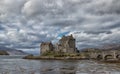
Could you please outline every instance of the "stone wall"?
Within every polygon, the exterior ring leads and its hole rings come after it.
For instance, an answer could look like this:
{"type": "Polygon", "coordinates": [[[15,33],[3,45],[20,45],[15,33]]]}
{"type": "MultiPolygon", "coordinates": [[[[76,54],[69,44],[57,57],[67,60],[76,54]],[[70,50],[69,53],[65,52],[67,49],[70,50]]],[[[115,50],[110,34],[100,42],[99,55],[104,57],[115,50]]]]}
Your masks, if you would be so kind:
{"type": "Polygon", "coordinates": [[[72,53],[76,52],[76,47],[75,40],[72,35],[68,36],[64,36],[59,40],[59,44],[60,44],[62,48],[62,52],[68,53],[72,53]]]}

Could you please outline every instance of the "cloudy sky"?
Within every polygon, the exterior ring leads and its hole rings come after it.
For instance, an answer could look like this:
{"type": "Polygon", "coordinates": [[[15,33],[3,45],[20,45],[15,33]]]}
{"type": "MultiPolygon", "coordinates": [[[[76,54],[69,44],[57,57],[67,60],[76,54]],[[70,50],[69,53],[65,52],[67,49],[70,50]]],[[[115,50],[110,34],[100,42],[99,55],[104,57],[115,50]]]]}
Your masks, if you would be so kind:
{"type": "Polygon", "coordinates": [[[67,35],[74,34],[72,35],[76,38],[77,44],[77,46],[79,49],[87,47],[95,47],[100,46],[105,44],[120,43],[120,0],[0,0],[0,45],[24,50],[25,51],[34,51],[39,49],[39,44],[40,46],[41,41],[48,41],[57,42],[59,38],[63,35],[67,35]]]}

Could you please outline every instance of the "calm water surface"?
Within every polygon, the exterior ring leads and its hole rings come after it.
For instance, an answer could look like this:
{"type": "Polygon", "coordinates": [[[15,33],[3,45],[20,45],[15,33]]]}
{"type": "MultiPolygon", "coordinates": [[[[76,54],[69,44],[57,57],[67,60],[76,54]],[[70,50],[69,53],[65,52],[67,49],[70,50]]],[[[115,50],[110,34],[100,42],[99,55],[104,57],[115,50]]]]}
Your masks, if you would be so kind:
{"type": "Polygon", "coordinates": [[[15,57],[11,56],[8,56],[10,57],[6,56],[2,57],[0,55],[0,74],[120,74],[120,64],[107,64],[99,63],[92,61],[86,60],[82,60],[78,61],[78,60],[67,61],[63,60],[64,61],[54,60],[27,60],[21,59],[21,58],[17,56],[18,57],[14,56],[15,57]]]}

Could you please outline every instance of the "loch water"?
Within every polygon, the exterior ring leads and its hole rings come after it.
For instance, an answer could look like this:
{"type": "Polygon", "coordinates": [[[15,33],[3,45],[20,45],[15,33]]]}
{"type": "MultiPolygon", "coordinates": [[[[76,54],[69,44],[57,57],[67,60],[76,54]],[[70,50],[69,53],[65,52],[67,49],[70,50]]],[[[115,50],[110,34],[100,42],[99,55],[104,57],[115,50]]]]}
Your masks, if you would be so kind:
{"type": "Polygon", "coordinates": [[[22,57],[20,56],[0,56],[0,74],[120,74],[120,64],[109,64],[101,63],[90,60],[30,60],[22,59],[22,57]]]}

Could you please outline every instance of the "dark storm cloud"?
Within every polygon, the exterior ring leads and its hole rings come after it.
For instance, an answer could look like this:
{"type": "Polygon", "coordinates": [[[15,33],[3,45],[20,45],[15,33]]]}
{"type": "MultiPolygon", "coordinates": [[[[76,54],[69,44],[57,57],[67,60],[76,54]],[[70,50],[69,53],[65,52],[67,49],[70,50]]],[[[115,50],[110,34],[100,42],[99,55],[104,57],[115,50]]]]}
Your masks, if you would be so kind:
{"type": "MultiPolygon", "coordinates": [[[[119,8],[120,8],[120,1],[119,0],[111,0],[110,4],[108,4],[106,3],[106,4],[104,3],[103,7],[106,6],[105,9],[101,9],[97,11],[104,14],[120,14],[120,9],[119,8]],[[107,4],[107,5],[106,5],[107,4]]],[[[109,3],[109,2],[108,2],[109,3]]]]}
{"type": "Polygon", "coordinates": [[[5,28],[4,27],[0,25],[0,31],[3,31],[5,28]]]}
{"type": "Polygon", "coordinates": [[[120,28],[120,21],[116,22],[115,21],[114,25],[112,25],[108,27],[109,29],[112,28],[112,29],[115,28],[120,28]]]}
{"type": "Polygon", "coordinates": [[[3,45],[20,49],[39,48],[41,41],[51,41],[55,42],[60,38],[58,37],[61,33],[68,32],[70,33],[68,34],[73,34],[77,41],[77,44],[78,48],[93,47],[100,46],[104,44],[115,43],[120,43],[119,39],[120,37],[120,21],[119,23],[120,15],[120,1],[118,0],[0,0],[0,44],[3,45]]]}
{"type": "Polygon", "coordinates": [[[90,34],[98,34],[102,33],[111,34],[112,32],[108,30],[96,30],[94,31],[85,31],[85,33],[90,34]]]}

